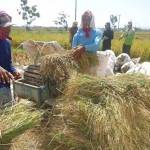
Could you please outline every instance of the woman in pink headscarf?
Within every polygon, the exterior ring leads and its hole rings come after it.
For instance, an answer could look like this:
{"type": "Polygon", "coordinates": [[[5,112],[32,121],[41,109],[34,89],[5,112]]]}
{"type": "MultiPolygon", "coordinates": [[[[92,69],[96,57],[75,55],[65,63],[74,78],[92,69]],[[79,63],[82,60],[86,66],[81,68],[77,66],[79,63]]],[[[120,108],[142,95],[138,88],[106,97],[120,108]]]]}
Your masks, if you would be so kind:
{"type": "Polygon", "coordinates": [[[95,24],[94,17],[91,11],[88,10],[84,12],[81,18],[81,26],[77,33],[75,35],[73,39],[72,46],[75,50],[74,54],[73,55],[74,59],[78,60],[84,52],[94,53],[98,50],[100,46],[100,42],[102,37],[102,32],[99,30],[95,28],[95,24]]]}

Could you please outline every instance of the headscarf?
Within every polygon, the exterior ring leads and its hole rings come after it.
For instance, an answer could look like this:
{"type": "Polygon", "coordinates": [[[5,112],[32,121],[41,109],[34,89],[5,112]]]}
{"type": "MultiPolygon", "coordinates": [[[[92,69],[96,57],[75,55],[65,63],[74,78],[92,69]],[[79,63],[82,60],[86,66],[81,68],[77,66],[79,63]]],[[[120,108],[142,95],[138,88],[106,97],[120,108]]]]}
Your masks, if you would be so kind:
{"type": "Polygon", "coordinates": [[[81,19],[81,27],[85,33],[85,34],[87,38],[91,35],[90,34],[91,29],[95,28],[95,22],[94,17],[91,11],[89,10],[88,10],[84,12],[81,19]],[[84,28],[83,25],[83,19],[85,16],[89,16],[90,20],[90,23],[89,28],[84,28]]]}
{"type": "Polygon", "coordinates": [[[2,11],[0,11],[0,38],[1,40],[6,39],[10,39],[11,40],[10,36],[9,38],[10,29],[8,28],[7,27],[11,25],[11,20],[12,20],[11,16],[9,16],[6,12],[2,11]]]}

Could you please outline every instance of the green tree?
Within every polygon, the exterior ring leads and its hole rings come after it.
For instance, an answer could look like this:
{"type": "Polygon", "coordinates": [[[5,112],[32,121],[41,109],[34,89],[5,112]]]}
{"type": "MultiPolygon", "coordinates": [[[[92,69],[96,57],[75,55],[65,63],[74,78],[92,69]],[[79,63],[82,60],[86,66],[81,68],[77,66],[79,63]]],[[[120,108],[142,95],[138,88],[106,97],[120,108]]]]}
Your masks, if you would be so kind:
{"type": "Polygon", "coordinates": [[[68,21],[67,20],[69,16],[63,11],[62,11],[57,14],[59,15],[55,21],[54,19],[54,23],[57,25],[61,25],[64,29],[65,27],[66,32],[68,29],[68,21]]]}
{"type": "Polygon", "coordinates": [[[29,30],[30,30],[30,25],[33,24],[31,23],[37,19],[35,18],[39,18],[40,17],[40,13],[38,12],[37,7],[36,5],[30,6],[32,7],[28,6],[28,0],[21,0],[21,2],[20,7],[22,8],[18,9],[17,10],[20,16],[21,14],[22,18],[26,23],[26,29],[29,30]]]}

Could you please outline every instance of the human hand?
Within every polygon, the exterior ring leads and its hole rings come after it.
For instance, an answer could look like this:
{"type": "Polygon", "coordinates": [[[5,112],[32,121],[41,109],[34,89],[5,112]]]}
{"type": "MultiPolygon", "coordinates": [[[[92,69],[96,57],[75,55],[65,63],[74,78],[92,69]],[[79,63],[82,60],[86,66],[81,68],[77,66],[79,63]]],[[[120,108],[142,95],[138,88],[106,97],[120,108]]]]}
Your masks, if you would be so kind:
{"type": "Polygon", "coordinates": [[[14,72],[13,75],[15,80],[20,79],[21,78],[21,74],[18,72],[14,72]]]}
{"type": "Polygon", "coordinates": [[[73,57],[75,60],[79,60],[84,52],[85,52],[85,48],[86,47],[81,46],[77,47],[73,53],[73,57]]]}
{"type": "Polygon", "coordinates": [[[14,78],[12,74],[6,70],[4,68],[0,67],[0,83],[7,84],[5,83],[10,83],[10,80],[14,80],[14,78]]]}

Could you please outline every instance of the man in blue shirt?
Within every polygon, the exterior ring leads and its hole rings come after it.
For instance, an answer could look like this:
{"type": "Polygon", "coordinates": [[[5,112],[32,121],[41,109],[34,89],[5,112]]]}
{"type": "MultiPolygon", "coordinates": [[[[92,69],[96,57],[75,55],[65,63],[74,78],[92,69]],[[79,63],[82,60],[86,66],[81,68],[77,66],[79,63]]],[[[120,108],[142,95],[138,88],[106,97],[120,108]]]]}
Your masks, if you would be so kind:
{"type": "Polygon", "coordinates": [[[99,30],[95,28],[94,16],[93,16],[92,12],[88,10],[83,13],[81,20],[81,27],[78,31],[74,36],[72,44],[72,48],[76,49],[73,55],[74,59],[80,59],[81,55],[85,52],[94,53],[98,50],[100,46],[100,42],[102,37],[102,32],[99,30]]]}
{"type": "Polygon", "coordinates": [[[12,64],[11,51],[11,46],[9,40],[10,39],[9,34],[11,30],[11,17],[6,13],[2,11],[0,11],[0,106],[4,105],[5,104],[10,101],[11,101],[10,81],[16,79],[20,77],[20,75],[13,66],[12,64]]]}

